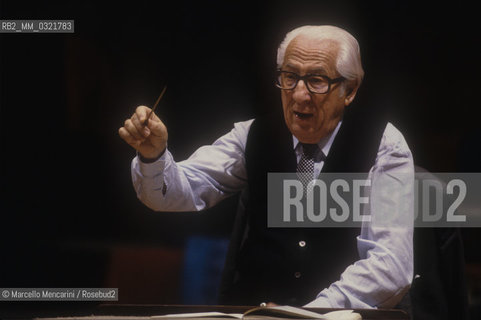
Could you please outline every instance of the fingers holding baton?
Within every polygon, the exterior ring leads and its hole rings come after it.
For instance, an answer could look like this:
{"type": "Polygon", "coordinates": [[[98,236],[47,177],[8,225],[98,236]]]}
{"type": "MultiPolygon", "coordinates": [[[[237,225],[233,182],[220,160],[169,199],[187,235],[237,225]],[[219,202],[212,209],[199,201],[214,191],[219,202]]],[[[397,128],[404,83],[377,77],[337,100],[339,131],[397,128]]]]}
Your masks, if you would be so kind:
{"type": "Polygon", "coordinates": [[[145,159],[153,159],[162,154],[166,147],[168,137],[167,128],[159,118],[155,115],[155,111],[166,90],[165,86],[152,109],[145,106],[139,106],[131,117],[124,122],[124,126],[119,129],[119,136],[140,153],[145,159]]]}

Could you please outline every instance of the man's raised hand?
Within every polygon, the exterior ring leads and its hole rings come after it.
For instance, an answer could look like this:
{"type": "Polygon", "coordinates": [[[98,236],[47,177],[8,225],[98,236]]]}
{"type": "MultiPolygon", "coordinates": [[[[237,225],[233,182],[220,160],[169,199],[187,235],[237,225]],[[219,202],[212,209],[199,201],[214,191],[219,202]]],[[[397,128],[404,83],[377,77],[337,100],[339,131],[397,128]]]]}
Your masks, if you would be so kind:
{"type": "Polygon", "coordinates": [[[163,153],[167,145],[168,135],[167,128],[154,112],[148,121],[147,125],[143,125],[150,113],[151,109],[145,106],[139,106],[131,117],[124,122],[124,126],[118,129],[119,135],[124,140],[141,154],[141,156],[147,159],[156,159],[163,153]]]}

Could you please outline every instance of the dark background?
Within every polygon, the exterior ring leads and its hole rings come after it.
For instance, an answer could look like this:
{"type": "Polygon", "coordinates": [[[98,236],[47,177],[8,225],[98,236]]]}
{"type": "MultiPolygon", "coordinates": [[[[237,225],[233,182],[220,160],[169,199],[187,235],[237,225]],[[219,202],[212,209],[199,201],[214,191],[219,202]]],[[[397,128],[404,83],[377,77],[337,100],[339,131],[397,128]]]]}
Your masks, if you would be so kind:
{"type": "MultiPolygon", "coordinates": [[[[144,1],[105,3],[90,1],[67,2],[1,1],[0,19],[75,19],[75,34],[0,34],[1,201],[0,206],[0,287],[118,287],[122,303],[181,303],[186,301],[182,289],[186,242],[194,236],[224,239],[230,236],[236,199],[230,199],[201,214],[177,213],[154,213],[138,201],[131,184],[130,162],[135,152],[118,137],[117,130],[139,104],[152,105],[166,83],[168,88],[157,113],[169,127],[169,148],[176,159],[184,159],[202,144],[209,144],[232,127],[233,122],[250,119],[272,107],[279,107],[279,92],[272,84],[277,46],[287,31],[302,24],[334,24],[349,30],[360,42],[366,77],[357,98],[357,105],[368,104],[389,113],[393,122],[403,133],[413,152],[416,164],[434,172],[481,172],[479,102],[481,62],[479,18],[475,6],[460,2],[430,5],[403,1],[171,1],[148,2],[144,1]]],[[[472,293],[479,289],[479,229],[463,229],[472,293]]]]}

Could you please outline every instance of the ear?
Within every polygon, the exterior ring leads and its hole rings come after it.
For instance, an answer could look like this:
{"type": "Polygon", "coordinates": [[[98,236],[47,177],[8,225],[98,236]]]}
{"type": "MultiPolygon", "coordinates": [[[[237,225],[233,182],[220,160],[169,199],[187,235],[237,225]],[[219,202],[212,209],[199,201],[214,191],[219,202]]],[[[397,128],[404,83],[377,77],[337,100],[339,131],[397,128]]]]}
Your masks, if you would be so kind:
{"type": "Polygon", "coordinates": [[[344,100],[345,107],[351,104],[355,97],[357,93],[358,87],[359,89],[359,84],[357,80],[353,80],[355,81],[350,81],[347,83],[346,84],[346,94],[344,100]]]}

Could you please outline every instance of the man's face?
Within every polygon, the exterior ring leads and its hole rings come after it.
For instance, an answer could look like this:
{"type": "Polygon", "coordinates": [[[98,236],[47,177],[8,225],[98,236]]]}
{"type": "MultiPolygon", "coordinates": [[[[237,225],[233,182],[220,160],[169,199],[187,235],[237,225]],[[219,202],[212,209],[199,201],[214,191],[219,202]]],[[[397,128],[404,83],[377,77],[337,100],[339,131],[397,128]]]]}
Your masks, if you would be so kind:
{"type": "MultiPolygon", "coordinates": [[[[349,95],[349,90],[342,94],[341,83],[332,84],[329,92],[325,94],[314,94],[309,92],[304,81],[300,80],[294,90],[281,90],[281,94],[284,116],[287,125],[292,134],[302,143],[315,143],[333,131],[342,117],[345,107],[353,100],[356,90],[352,90],[349,95]]],[[[336,69],[336,60],[339,48],[337,43],[331,40],[322,40],[314,39],[304,36],[299,36],[292,40],[286,50],[282,70],[296,73],[302,76],[306,74],[317,74],[324,75],[332,79],[340,77],[336,69]]]]}

